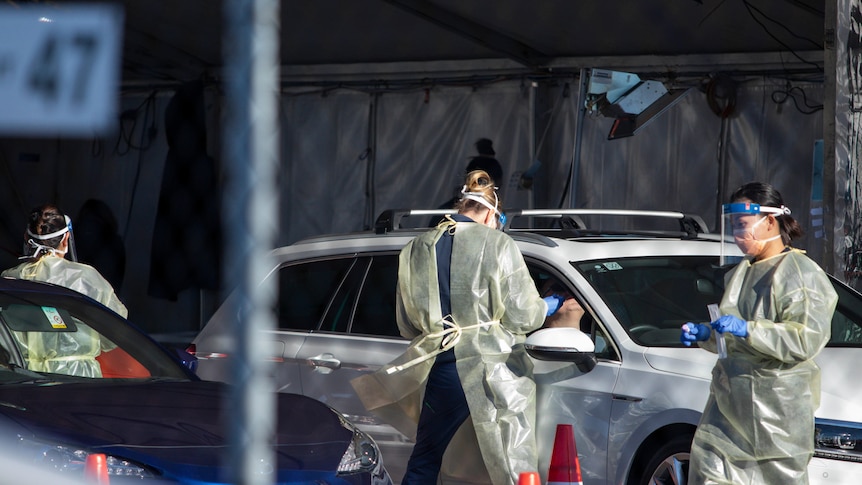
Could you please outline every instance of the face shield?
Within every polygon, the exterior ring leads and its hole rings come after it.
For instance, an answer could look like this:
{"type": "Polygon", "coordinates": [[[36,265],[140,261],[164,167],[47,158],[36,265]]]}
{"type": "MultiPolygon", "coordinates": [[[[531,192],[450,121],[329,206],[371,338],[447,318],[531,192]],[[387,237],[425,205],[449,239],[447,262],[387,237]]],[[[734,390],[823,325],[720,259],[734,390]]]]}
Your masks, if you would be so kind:
{"type": "MultiPolygon", "coordinates": [[[[748,255],[755,255],[759,253],[767,242],[780,238],[781,234],[768,237],[764,223],[770,215],[777,217],[786,214],[790,214],[790,210],[783,205],[779,208],[766,206],[749,202],[738,202],[722,205],[721,231],[725,238],[732,238],[742,252],[748,255]]],[[[725,265],[724,245],[721,246],[720,264],[725,265]]]]}
{"type": "Polygon", "coordinates": [[[72,222],[69,216],[64,216],[66,222],[69,235],[68,242],[68,254],[71,260],[77,262],[76,246],[73,233],[72,222]]]}
{"type": "MultiPolygon", "coordinates": [[[[27,229],[26,232],[29,237],[27,245],[34,250],[32,256],[37,255],[41,252],[48,252],[58,254],[62,257],[66,254],[60,251],[55,248],[41,244],[39,241],[49,240],[64,235],[68,233],[67,251],[72,261],[77,261],[76,251],[72,229],[72,223],[69,216],[64,216],[66,224],[65,227],[52,233],[42,235],[36,234],[27,229]]],[[[31,257],[31,256],[25,256],[18,259],[23,259],[31,257]]]]}

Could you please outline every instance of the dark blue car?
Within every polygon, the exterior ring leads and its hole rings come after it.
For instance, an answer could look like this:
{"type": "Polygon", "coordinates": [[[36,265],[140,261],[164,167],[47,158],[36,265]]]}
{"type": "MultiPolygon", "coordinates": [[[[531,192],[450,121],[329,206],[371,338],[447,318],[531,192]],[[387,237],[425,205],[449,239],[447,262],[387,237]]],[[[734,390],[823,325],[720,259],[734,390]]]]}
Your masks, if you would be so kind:
{"type": "MultiPolygon", "coordinates": [[[[21,466],[5,467],[0,475],[33,470],[57,472],[74,481],[107,470],[111,482],[212,484],[228,483],[226,422],[225,405],[226,384],[199,380],[185,363],[130,323],[94,301],[74,291],[52,285],[0,278],[0,454],[21,466]]],[[[277,429],[274,435],[276,464],[262,464],[261,473],[271,473],[273,483],[391,485],[374,441],[327,405],[305,396],[280,393],[277,398],[277,429]]]]}

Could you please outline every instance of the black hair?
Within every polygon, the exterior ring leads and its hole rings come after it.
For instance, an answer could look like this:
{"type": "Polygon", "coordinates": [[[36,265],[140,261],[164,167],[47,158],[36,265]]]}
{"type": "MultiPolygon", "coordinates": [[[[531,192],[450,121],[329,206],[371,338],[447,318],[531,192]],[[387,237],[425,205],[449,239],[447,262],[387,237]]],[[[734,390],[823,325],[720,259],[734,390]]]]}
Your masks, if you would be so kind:
{"type": "MultiPolygon", "coordinates": [[[[44,235],[53,233],[63,229],[67,224],[64,214],[55,205],[49,204],[34,208],[31,212],[28,218],[28,225],[24,235],[24,254],[36,259],[40,258],[47,253],[44,249],[33,252],[34,248],[29,244],[29,240],[34,239],[27,232],[38,235],[44,235]]],[[[35,241],[42,245],[53,248],[58,248],[66,234],[64,234],[48,239],[35,241]]]]}
{"type": "MultiPolygon", "coordinates": [[[[780,192],[771,185],[767,183],[759,182],[750,182],[741,186],[734,191],[730,198],[730,202],[739,202],[745,200],[756,203],[762,206],[780,208],[784,207],[784,202],[780,192]]],[[[804,233],[798,222],[789,213],[774,217],[778,222],[781,235],[782,241],[786,246],[790,246],[792,240],[801,237],[804,233]]]]}

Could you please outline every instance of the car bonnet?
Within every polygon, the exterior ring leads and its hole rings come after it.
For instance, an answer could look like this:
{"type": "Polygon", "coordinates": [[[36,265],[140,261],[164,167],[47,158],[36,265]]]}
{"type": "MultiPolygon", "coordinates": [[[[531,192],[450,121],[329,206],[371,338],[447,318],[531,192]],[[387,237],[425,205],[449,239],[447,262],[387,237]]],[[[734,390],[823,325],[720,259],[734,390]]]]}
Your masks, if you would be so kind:
{"type": "MultiPolygon", "coordinates": [[[[131,460],[160,470],[167,477],[183,477],[205,480],[224,479],[221,464],[227,452],[227,428],[223,422],[227,387],[219,383],[196,381],[125,383],[100,381],[92,383],[30,384],[0,386],[0,412],[32,432],[33,438],[64,442],[131,460]]],[[[276,435],[279,476],[285,473],[334,471],[354,435],[341,424],[339,416],[327,406],[313,399],[293,394],[278,394],[278,429],[276,435]]]]}

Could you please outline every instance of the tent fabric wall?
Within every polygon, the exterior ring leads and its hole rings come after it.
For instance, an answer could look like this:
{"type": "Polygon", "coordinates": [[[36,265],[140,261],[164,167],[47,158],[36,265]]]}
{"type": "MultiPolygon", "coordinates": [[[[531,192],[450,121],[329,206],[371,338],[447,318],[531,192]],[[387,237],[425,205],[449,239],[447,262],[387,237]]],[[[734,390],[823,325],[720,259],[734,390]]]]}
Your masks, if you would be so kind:
{"type": "Polygon", "coordinates": [[[530,159],[530,133],[528,129],[531,122],[530,99],[516,82],[504,82],[474,89],[470,87],[444,87],[432,90],[426,100],[424,93],[399,93],[382,97],[378,123],[378,156],[376,161],[374,205],[377,212],[391,208],[436,208],[454,196],[464,183],[464,170],[471,156],[478,155],[474,144],[480,137],[493,140],[496,157],[502,166],[505,181],[496,181],[505,208],[518,205],[518,195],[509,182],[521,164],[530,159]]]}
{"type": "MultiPolygon", "coordinates": [[[[776,104],[773,100],[773,95],[780,100],[786,88],[784,81],[765,79],[747,85],[740,93],[736,116],[731,118],[728,151],[729,176],[724,199],[738,186],[752,180],[766,181],[774,185],[781,193],[792,214],[806,232],[805,236],[793,244],[804,249],[819,244],[811,227],[810,214],[812,190],[812,171],[815,142],[823,137],[823,122],[822,111],[801,106],[808,114],[802,112],[789,100],[782,104],[776,104]]],[[[823,86],[819,84],[797,84],[805,93],[810,105],[823,105],[823,86]]],[[[822,255],[811,253],[814,259],[819,260],[822,255]]],[[[798,104],[803,105],[801,98],[798,104]]]]}
{"type": "Polygon", "coordinates": [[[362,211],[366,204],[365,181],[368,159],[362,156],[368,145],[368,113],[370,97],[364,93],[345,91],[322,96],[318,94],[287,96],[282,99],[282,161],[280,230],[276,244],[285,245],[304,237],[333,232],[345,232],[362,229],[362,211]]]}
{"type": "MultiPolygon", "coordinates": [[[[319,93],[283,97],[284,177],[282,181],[282,222],[279,244],[288,244],[304,237],[327,233],[355,231],[370,228],[381,211],[394,208],[436,208],[452,197],[463,182],[462,174],[471,156],[476,155],[475,140],[483,137],[491,139],[507,180],[530,158],[530,98],[524,94],[518,81],[478,87],[435,87],[426,92],[422,90],[373,94],[340,89],[321,97],[319,93]]],[[[500,187],[500,194],[507,207],[518,203],[518,193],[507,184],[500,187]]]]}
{"type": "MultiPolygon", "coordinates": [[[[797,99],[805,91],[809,107],[797,100],[805,114],[788,98],[781,105],[773,101],[773,93],[780,101],[787,86],[784,80],[755,78],[740,86],[736,108],[730,117],[723,120],[710,111],[704,92],[695,89],[674,106],[632,137],[608,141],[607,136],[613,120],[598,116],[587,116],[584,121],[584,139],[576,182],[574,207],[585,208],[669,210],[695,213],[702,216],[712,230],[717,230],[719,204],[738,186],[752,180],[768,181],[779,188],[796,217],[809,234],[797,245],[804,248],[813,245],[814,230],[809,219],[814,145],[822,136],[823,124],[821,113],[817,108],[823,98],[823,85],[818,83],[795,83],[797,99]]],[[[569,96],[553,128],[551,159],[555,161],[535,187],[537,207],[557,207],[564,194],[573,147],[572,139],[576,128],[576,96],[569,96]]]]}
{"type": "Polygon", "coordinates": [[[708,109],[700,93],[692,92],[633,136],[616,140],[606,140],[613,120],[602,117],[589,117],[585,118],[584,137],[575,203],[576,207],[619,209],[671,210],[700,214],[709,223],[714,207],[717,184],[718,164],[716,149],[720,122],[708,109]]]}

